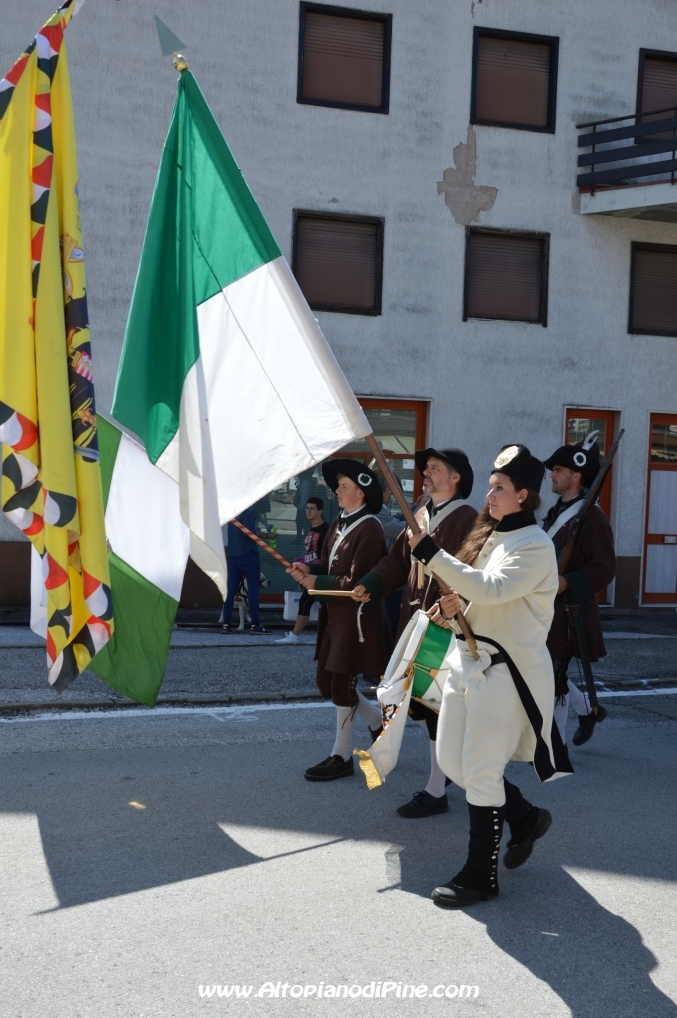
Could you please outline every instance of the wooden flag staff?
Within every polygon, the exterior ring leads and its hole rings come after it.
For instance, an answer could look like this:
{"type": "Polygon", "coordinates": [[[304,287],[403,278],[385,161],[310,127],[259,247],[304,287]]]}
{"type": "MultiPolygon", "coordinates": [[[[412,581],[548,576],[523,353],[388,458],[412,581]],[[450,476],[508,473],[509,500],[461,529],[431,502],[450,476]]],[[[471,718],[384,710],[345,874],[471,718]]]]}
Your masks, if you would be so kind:
{"type": "MultiPolygon", "coordinates": [[[[382,450],[373,433],[365,436],[366,442],[387,482],[409,527],[414,535],[421,533],[421,529],[405,497],[398,480],[392,471],[382,450]]],[[[479,660],[476,640],[469,624],[462,613],[458,613],[455,617],[475,659],[479,660]]],[[[452,588],[436,574],[436,579],[442,593],[449,593],[452,588]]]]}

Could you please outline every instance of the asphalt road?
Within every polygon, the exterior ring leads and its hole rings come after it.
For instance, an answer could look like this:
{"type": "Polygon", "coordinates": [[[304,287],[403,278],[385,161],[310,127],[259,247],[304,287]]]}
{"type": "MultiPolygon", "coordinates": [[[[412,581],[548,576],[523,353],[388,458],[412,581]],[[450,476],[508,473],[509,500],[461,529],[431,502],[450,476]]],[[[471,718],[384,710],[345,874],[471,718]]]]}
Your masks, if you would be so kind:
{"type": "Polygon", "coordinates": [[[333,736],[333,712],[325,705],[122,712],[63,712],[0,719],[0,1007],[3,1018],[179,1018],[230,1013],[270,1015],[483,1015],[492,1018],[677,1018],[675,799],[677,732],[677,696],[613,697],[614,711],[586,747],[572,752],[577,775],[540,786],[529,766],[510,765],[510,775],[533,800],[551,809],[555,822],[526,865],[516,872],[500,871],[501,897],[455,914],[437,909],[429,899],[430,888],[451,876],[464,857],[468,819],[461,791],[451,789],[449,814],[420,821],[401,820],[393,811],[426,781],[428,757],[426,738],[416,725],[407,730],[400,764],[383,788],[369,793],[360,775],[324,786],[303,782],[303,769],[326,755],[333,736]],[[387,981],[420,987],[478,986],[478,998],[351,999],[254,997],[266,981],[300,987],[334,984],[360,987],[387,981]],[[248,998],[200,997],[200,987],[253,986],[248,998]]]}
{"type": "MultiPolygon", "coordinates": [[[[315,695],[314,633],[309,633],[300,645],[279,645],[274,642],[286,629],[266,637],[253,637],[247,634],[223,635],[219,630],[181,630],[174,631],[167,669],[160,697],[187,698],[263,698],[282,695],[289,697],[315,695]]],[[[593,667],[597,680],[612,688],[656,680],[677,685],[677,613],[615,613],[604,618],[608,655],[593,667]]],[[[53,693],[47,686],[44,645],[26,626],[0,625],[0,704],[21,703],[78,702],[116,698],[116,694],[92,672],[84,672],[63,695],[53,693]]],[[[574,664],[570,673],[576,677],[574,664]]]]}

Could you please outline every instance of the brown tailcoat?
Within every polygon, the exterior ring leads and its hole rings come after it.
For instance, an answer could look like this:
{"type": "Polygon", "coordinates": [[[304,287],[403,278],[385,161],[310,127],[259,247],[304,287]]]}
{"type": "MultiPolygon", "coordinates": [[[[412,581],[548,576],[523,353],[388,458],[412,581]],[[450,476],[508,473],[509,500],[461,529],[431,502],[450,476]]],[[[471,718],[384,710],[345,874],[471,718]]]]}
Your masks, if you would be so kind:
{"type": "MultiPolygon", "coordinates": [[[[416,610],[427,610],[440,596],[440,589],[434,577],[424,576],[423,588],[418,587],[418,564],[412,558],[406,528],[396,539],[390,553],[371,570],[380,578],[383,597],[404,586],[401,611],[397,636],[397,640],[416,610]]],[[[469,505],[462,505],[443,520],[432,532],[432,536],[438,546],[451,555],[457,553],[471,528],[477,516],[477,511],[469,505]]]]}
{"type": "MultiPolygon", "coordinates": [[[[335,598],[323,604],[319,616],[315,658],[317,660],[325,628],[329,627],[331,647],[326,664],[327,671],[348,675],[364,674],[377,677],[384,673],[391,647],[386,642],[385,630],[387,626],[382,605],[365,605],[361,614],[361,625],[364,642],[360,643],[357,619],[358,603],[348,598],[335,598]]],[[[372,569],[386,553],[387,549],[382,525],[375,517],[367,517],[346,536],[340,544],[337,557],[329,569],[329,556],[336,536],[340,517],[331,522],[324,541],[320,561],[310,570],[317,575],[328,574],[334,579],[331,589],[352,590],[364,573],[372,569]]]]}
{"type": "MultiPolygon", "coordinates": [[[[595,595],[612,581],[616,573],[616,561],[613,534],[609,520],[599,506],[595,505],[588,514],[582,525],[584,529],[579,551],[565,576],[569,584],[569,593],[574,603],[580,603],[586,642],[590,661],[595,662],[606,654],[597,599],[595,595]]],[[[553,656],[561,658],[574,653],[565,608],[565,595],[558,595],[555,600],[554,616],[547,643],[548,648],[553,656]]],[[[554,536],[555,549],[558,556],[566,544],[574,519],[565,524],[554,536]]],[[[548,526],[548,515],[544,521],[544,529],[548,526]]]]}

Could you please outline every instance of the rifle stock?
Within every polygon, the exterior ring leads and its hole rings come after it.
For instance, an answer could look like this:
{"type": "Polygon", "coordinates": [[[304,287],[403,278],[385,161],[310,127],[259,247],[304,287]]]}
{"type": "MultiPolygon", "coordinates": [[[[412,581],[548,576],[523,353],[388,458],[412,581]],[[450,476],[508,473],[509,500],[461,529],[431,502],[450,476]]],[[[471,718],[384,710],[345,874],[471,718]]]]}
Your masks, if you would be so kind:
{"type": "Polygon", "coordinates": [[[621,429],[618,435],[601,465],[599,470],[589,490],[581,510],[575,518],[570,530],[569,537],[558,558],[558,572],[561,576],[568,571],[572,563],[574,550],[581,527],[586,516],[596,502],[602,487],[611,467],[612,462],[624,433],[625,429],[621,429]]]}

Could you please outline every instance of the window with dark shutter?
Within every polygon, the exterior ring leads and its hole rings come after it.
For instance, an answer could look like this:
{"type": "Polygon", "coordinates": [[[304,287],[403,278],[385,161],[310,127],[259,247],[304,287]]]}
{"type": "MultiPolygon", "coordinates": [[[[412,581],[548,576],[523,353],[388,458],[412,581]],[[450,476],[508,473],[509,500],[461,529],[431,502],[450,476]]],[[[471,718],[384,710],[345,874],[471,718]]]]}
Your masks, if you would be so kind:
{"type": "Polygon", "coordinates": [[[302,3],[300,25],[298,102],[382,113],[388,113],[389,59],[391,15],[366,14],[352,10],[302,3]]]}
{"type": "Polygon", "coordinates": [[[677,247],[666,245],[653,245],[633,244],[632,254],[630,312],[629,333],[677,336],[677,247]]]}
{"type": "Polygon", "coordinates": [[[464,321],[469,318],[505,320],[547,324],[547,267],[548,235],[523,234],[471,229],[467,234],[464,321]]]}
{"type": "MultiPolygon", "coordinates": [[[[668,107],[672,107],[677,112],[677,54],[658,55],[641,49],[638,88],[638,112],[641,116],[640,123],[646,123],[654,120],[667,119],[674,114],[668,107]],[[652,113],[660,110],[667,111],[660,113],[652,113]]],[[[672,138],[672,132],[666,132],[653,135],[646,135],[636,139],[641,143],[672,138]]]]}
{"type": "Polygon", "coordinates": [[[297,212],[295,221],[293,271],[311,309],[370,315],[379,315],[381,311],[381,292],[383,237],[383,220],[370,218],[332,216],[297,212]]]}
{"type": "Polygon", "coordinates": [[[473,123],[549,132],[555,131],[555,104],[558,40],[554,38],[476,29],[474,42],[473,81],[471,119],[473,123]]]}

